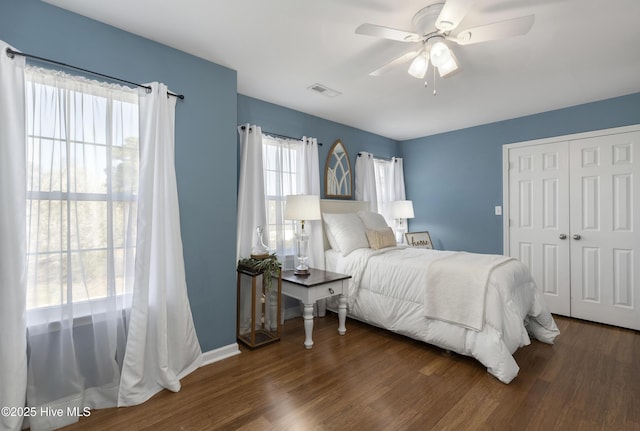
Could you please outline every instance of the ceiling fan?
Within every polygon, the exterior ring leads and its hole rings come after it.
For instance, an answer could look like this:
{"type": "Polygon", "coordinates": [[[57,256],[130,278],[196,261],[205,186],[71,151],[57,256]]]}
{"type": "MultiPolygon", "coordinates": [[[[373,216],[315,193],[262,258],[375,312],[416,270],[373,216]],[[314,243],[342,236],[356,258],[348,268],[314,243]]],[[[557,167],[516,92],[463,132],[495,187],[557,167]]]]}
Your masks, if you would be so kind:
{"type": "Polygon", "coordinates": [[[477,0],[445,0],[430,5],[418,11],[412,19],[413,32],[367,23],[360,25],[354,33],[358,34],[372,36],[408,43],[421,43],[422,46],[415,50],[405,53],[368,74],[375,77],[381,75],[397,65],[413,60],[408,70],[409,74],[415,78],[424,79],[430,62],[434,68],[438,70],[440,77],[449,77],[461,69],[453,52],[448,45],[452,42],[461,45],[466,45],[501,39],[528,33],[534,22],[535,15],[524,16],[457,31],[457,27],[477,0]]]}

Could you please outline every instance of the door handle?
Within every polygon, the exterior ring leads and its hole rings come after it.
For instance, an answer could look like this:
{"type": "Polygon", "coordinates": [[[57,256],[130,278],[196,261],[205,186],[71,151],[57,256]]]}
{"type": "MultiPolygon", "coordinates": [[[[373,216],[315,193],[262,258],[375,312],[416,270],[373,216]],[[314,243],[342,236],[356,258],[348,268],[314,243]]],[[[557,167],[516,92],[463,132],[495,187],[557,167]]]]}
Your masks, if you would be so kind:
{"type": "Polygon", "coordinates": [[[560,234],[559,237],[560,240],[565,240],[567,238],[566,234],[560,234]]]}
{"type": "Polygon", "coordinates": [[[573,237],[574,240],[579,240],[581,239],[581,235],[577,234],[574,234],[573,237]]]}

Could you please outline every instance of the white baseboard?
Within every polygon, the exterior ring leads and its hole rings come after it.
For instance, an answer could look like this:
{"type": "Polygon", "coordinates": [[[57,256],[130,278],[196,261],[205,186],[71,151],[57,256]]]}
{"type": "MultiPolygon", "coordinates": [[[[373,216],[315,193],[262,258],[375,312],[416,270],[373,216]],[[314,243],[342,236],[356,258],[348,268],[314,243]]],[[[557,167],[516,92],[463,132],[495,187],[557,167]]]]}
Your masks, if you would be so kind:
{"type": "Polygon", "coordinates": [[[235,343],[225,346],[209,351],[203,353],[203,361],[201,365],[202,366],[208,365],[213,363],[241,353],[241,352],[237,343],[235,343]]]}

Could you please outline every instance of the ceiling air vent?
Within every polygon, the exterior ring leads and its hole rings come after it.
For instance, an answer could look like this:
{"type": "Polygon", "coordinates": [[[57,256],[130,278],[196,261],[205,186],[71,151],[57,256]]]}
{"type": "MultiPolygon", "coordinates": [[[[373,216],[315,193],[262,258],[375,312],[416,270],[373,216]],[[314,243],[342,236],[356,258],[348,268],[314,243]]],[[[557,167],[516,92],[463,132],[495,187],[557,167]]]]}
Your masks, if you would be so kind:
{"type": "Polygon", "coordinates": [[[341,93],[335,90],[333,90],[323,85],[317,83],[307,88],[310,90],[323,95],[327,97],[334,97],[340,95],[341,93]]]}

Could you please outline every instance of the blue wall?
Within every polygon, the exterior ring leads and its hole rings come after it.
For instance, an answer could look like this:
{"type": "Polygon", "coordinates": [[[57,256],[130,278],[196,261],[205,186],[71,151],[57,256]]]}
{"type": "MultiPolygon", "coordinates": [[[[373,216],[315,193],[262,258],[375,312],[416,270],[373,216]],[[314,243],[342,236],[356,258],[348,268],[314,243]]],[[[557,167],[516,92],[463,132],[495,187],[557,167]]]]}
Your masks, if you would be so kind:
{"type": "Polygon", "coordinates": [[[235,342],[236,281],[235,272],[236,189],[235,185],[237,133],[236,129],[237,75],[234,71],[162,45],[35,0],[1,0],[0,21],[0,38],[22,51],[136,82],[158,81],[167,84],[171,90],[185,95],[185,101],[178,101],[176,111],[176,165],[182,233],[188,290],[196,328],[203,352],[235,342]]]}
{"type": "Polygon", "coordinates": [[[20,50],[137,82],[161,81],[167,84],[171,90],[185,94],[186,100],[178,102],[176,112],[176,167],[188,291],[197,331],[203,350],[207,351],[235,342],[235,272],[236,182],[228,180],[237,178],[237,124],[258,124],[266,131],[295,137],[314,136],[324,144],[320,151],[321,176],[330,146],[339,138],[345,143],[353,168],[357,152],[366,150],[380,157],[403,156],[408,197],[414,201],[416,216],[409,224],[410,230],[429,230],[437,247],[491,253],[502,252],[502,218],[492,214],[494,206],[502,204],[502,144],[640,123],[640,94],[632,95],[541,114],[397,143],[387,138],[238,94],[236,72],[187,54],[35,0],[0,0],[0,38],[20,50]]]}
{"type": "MultiPolygon", "coordinates": [[[[238,99],[238,123],[243,124],[247,123],[260,126],[263,131],[298,138],[305,136],[315,137],[323,144],[319,149],[319,157],[322,195],[324,196],[324,171],[327,155],[334,142],[339,139],[345,144],[352,168],[354,170],[357,153],[361,151],[367,151],[379,157],[387,157],[399,156],[399,149],[396,141],[377,135],[277,105],[239,94],[238,99]]],[[[314,94],[309,97],[316,97],[314,94]]]]}
{"type": "Polygon", "coordinates": [[[405,179],[408,198],[413,200],[416,217],[408,223],[411,231],[429,230],[436,249],[462,250],[485,253],[503,253],[503,221],[501,216],[494,215],[494,207],[502,204],[502,145],[512,143],[635,124],[640,123],[640,93],[538,114],[401,142],[400,147],[405,169],[405,179]]]}

